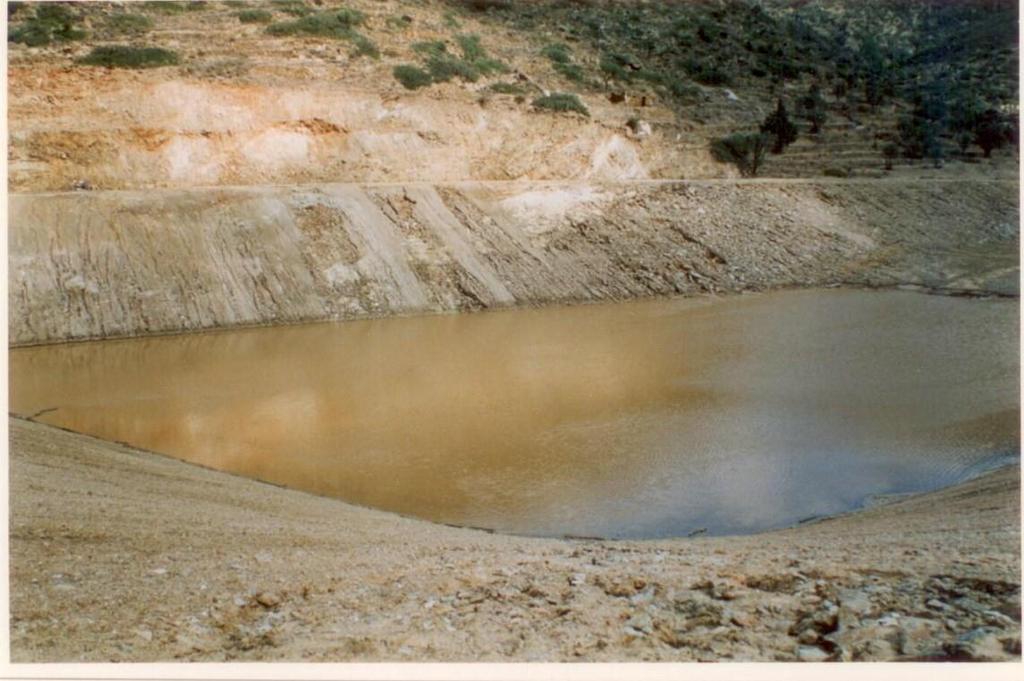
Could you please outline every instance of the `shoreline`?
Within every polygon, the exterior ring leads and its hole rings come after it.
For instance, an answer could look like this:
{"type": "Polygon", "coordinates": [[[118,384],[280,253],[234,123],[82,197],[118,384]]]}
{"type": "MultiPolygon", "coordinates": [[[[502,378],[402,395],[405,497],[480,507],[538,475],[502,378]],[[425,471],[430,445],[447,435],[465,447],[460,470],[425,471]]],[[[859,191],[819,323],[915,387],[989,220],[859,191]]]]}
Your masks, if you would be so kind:
{"type": "Polygon", "coordinates": [[[379,321],[393,319],[492,313],[577,307],[581,306],[638,303],[660,300],[679,300],[721,298],[795,291],[832,290],[886,292],[904,291],[926,295],[980,299],[1020,300],[1020,292],[967,288],[954,288],[908,282],[875,283],[853,281],[820,282],[812,285],[796,284],[711,292],[658,294],[621,300],[584,299],[578,300],[560,300],[520,303],[476,309],[456,310],[428,310],[326,319],[313,318],[287,321],[269,321],[247,324],[225,325],[185,330],[151,331],[134,335],[112,336],[78,337],[46,341],[8,344],[8,352],[20,349],[83,343],[116,342],[153,338],[168,338],[251,330],[379,321]]]}
{"type": "Polygon", "coordinates": [[[666,539],[588,540],[521,537],[429,523],[236,476],[22,419],[11,418],[11,634],[13,661],[306,660],[517,661],[1012,659],[1020,657],[1020,464],[993,470],[967,482],[843,515],[755,535],[666,539]]]}

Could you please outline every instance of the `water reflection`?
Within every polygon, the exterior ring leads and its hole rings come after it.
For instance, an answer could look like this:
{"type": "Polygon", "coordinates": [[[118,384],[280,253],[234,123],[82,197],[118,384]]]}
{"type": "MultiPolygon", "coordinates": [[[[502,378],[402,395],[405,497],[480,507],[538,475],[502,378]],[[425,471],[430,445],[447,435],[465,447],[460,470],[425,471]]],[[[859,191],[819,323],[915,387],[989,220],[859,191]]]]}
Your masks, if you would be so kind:
{"type": "Polygon", "coordinates": [[[969,301],[904,293],[822,291],[782,293],[717,300],[678,300],[358,322],[22,349],[11,352],[12,409],[21,415],[57,407],[39,420],[280,484],[433,520],[530,534],[604,536],[664,536],[705,528],[714,533],[756,531],[851,508],[870,495],[922,490],[954,482],[991,457],[1019,452],[1017,304],[1005,301],[969,301]]]}

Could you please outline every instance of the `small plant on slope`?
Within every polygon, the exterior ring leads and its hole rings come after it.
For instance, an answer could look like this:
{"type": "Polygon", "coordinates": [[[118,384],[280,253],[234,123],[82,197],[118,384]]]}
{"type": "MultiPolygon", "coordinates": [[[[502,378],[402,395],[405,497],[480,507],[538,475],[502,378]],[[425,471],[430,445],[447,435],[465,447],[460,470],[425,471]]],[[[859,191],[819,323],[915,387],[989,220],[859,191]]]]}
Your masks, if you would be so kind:
{"type": "Polygon", "coordinates": [[[537,109],[549,110],[559,112],[576,112],[589,117],[589,111],[576,94],[566,93],[552,93],[533,100],[532,105],[537,109]]]}

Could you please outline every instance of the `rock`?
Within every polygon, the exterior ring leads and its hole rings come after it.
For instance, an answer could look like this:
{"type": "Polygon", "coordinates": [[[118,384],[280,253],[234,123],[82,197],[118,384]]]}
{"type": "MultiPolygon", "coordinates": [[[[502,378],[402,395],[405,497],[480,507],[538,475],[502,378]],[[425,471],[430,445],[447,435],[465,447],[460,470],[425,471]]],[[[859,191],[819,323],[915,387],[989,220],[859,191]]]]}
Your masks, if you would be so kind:
{"type": "Polygon", "coordinates": [[[89,181],[85,179],[80,179],[75,181],[72,185],[72,189],[75,191],[88,191],[93,189],[93,187],[89,181]]]}
{"type": "Polygon", "coordinates": [[[646,613],[638,613],[625,622],[627,629],[633,629],[645,635],[647,635],[651,633],[653,629],[653,624],[651,616],[646,613]]]}
{"type": "Polygon", "coordinates": [[[820,639],[820,634],[812,628],[809,628],[802,631],[797,638],[798,642],[805,645],[812,645],[820,639]]]}
{"type": "Polygon", "coordinates": [[[937,653],[936,640],[942,628],[938,622],[931,620],[915,617],[908,617],[901,620],[897,633],[896,648],[900,654],[913,657],[929,656],[937,653]]]}
{"type": "Polygon", "coordinates": [[[870,611],[872,604],[868,594],[862,591],[853,589],[845,589],[838,592],[838,599],[841,613],[846,610],[853,614],[862,615],[870,611]]]}
{"type": "Polygon", "coordinates": [[[578,586],[584,584],[586,578],[583,573],[574,573],[568,577],[568,583],[572,586],[578,586]]]}
{"type": "Polygon", "coordinates": [[[730,618],[730,622],[734,625],[743,628],[751,626],[755,621],[748,613],[733,613],[730,618]]]}
{"type": "Polygon", "coordinates": [[[982,615],[988,623],[1004,628],[1008,628],[1016,625],[1017,622],[1004,614],[994,610],[986,610],[981,613],[982,615]]]}
{"type": "Polygon", "coordinates": [[[829,657],[830,654],[820,648],[812,646],[799,646],[796,651],[796,656],[800,661],[809,662],[821,662],[826,661],[829,657]]]}
{"type": "Polygon", "coordinates": [[[998,637],[998,630],[988,627],[980,627],[961,635],[953,642],[946,645],[945,650],[949,656],[958,659],[977,661],[1000,661],[1008,658],[1005,647],[998,637]]]}
{"type": "Polygon", "coordinates": [[[280,598],[273,594],[264,593],[260,593],[256,595],[254,600],[260,605],[266,608],[272,608],[277,607],[280,603],[280,598]]]}

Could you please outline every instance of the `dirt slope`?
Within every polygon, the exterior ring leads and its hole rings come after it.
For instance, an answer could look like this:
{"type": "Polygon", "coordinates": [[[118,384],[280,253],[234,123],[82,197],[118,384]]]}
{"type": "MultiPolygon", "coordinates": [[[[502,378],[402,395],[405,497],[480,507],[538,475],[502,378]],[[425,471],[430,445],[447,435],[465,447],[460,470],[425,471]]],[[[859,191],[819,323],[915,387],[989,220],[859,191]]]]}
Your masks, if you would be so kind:
{"type": "Polygon", "coordinates": [[[783,182],[568,184],[336,185],[12,195],[10,206],[11,341],[16,344],[174,332],[230,326],[463,310],[512,305],[625,299],[645,296],[734,291],[796,285],[907,284],[981,292],[1016,293],[1016,186],[989,182],[783,182]]]}
{"type": "Polygon", "coordinates": [[[542,660],[1003,659],[1020,655],[1019,467],[1004,469],[963,485],[858,514],[759,536],[618,542],[527,539],[444,527],[250,481],[18,419],[11,419],[11,627],[13,661],[170,660],[542,660]]]}

